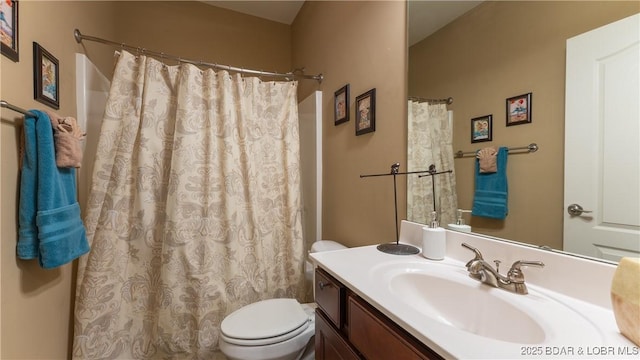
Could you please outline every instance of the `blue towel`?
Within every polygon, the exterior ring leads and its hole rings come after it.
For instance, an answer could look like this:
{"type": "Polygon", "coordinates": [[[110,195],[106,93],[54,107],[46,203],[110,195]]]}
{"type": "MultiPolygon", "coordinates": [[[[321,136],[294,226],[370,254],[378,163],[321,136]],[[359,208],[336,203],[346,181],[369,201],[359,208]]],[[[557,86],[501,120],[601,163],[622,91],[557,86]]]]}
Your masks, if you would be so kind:
{"type": "Polygon", "coordinates": [[[480,173],[479,162],[476,158],[475,167],[475,188],[472,215],[496,219],[505,219],[508,213],[508,189],[506,169],[507,164],[508,148],[504,147],[499,147],[497,155],[497,171],[494,173],[480,173]]]}
{"type": "Polygon", "coordinates": [[[22,259],[38,259],[42,268],[49,269],[61,266],[88,252],[89,248],[84,226],[80,217],[80,208],[76,198],[76,177],[75,168],[60,168],[56,166],[54,141],[52,125],[47,114],[36,110],[30,110],[36,117],[26,116],[24,124],[25,148],[21,173],[19,215],[19,235],[17,247],[17,256],[22,259]]]}

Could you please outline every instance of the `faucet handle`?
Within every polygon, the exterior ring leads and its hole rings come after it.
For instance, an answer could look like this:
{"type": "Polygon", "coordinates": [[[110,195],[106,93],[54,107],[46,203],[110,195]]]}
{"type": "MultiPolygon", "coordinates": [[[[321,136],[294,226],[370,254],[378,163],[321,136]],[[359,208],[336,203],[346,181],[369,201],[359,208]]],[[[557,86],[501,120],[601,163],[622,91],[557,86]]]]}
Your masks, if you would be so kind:
{"type": "Polygon", "coordinates": [[[499,272],[499,267],[501,263],[501,261],[496,259],[497,260],[493,260],[494,264],[495,262],[496,268],[496,272],[500,273],[499,272]]]}
{"type": "Polygon", "coordinates": [[[513,263],[510,269],[507,274],[508,278],[512,281],[522,283],[524,282],[524,277],[523,273],[521,269],[522,266],[528,266],[545,267],[544,263],[540,261],[530,261],[518,260],[513,263]]]}

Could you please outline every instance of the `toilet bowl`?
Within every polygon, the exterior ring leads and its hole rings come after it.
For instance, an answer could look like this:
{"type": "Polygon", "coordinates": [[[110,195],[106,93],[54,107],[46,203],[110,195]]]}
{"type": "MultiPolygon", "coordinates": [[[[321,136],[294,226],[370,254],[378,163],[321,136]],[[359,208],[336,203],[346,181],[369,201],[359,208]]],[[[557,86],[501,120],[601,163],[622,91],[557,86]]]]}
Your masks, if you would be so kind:
{"type": "MultiPolygon", "coordinates": [[[[220,349],[229,360],[314,360],[315,304],[300,304],[297,300],[284,298],[264,300],[244,306],[227,316],[221,323],[221,337],[219,341],[220,349]]],[[[328,240],[314,242],[310,252],[317,252],[344,249],[344,245],[328,240]]],[[[314,269],[312,265],[308,262],[305,266],[306,275],[312,278],[314,269]]]]}

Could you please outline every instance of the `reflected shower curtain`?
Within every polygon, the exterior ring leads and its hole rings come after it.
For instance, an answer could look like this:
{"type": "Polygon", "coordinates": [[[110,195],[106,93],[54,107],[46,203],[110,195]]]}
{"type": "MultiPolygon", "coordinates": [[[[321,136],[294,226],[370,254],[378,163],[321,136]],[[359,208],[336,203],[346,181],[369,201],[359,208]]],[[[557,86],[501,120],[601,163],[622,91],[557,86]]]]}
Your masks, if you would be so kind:
{"type": "MultiPolygon", "coordinates": [[[[437,171],[454,170],[454,161],[452,141],[452,127],[449,120],[449,115],[445,104],[431,104],[424,102],[408,101],[408,158],[407,171],[415,171],[428,170],[430,164],[434,164],[437,171]]],[[[455,173],[423,177],[415,175],[407,175],[407,219],[418,223],[429,224],[430,220],[430,214],[434,209],[433,181],[435,180],[435,198],[436,210],[439,214],[440,226],[445,227],[450,223],[455,223],[457,204],[455,173]]]]}
{"type": "Polygon", "coordinates": [[[79,359],[214,359],[220,356],[218,349],[219,325],[226,315],[244,305],[267,298],[303,296],[304,292],[304,255],[300,215],[299,146],[295,82],[268,82],[210,70],[203,71],[192,65],[167,66],[154,59],[122,52],[118,59],[102,126],[85,224],[92,249],[80,262],[76,292],[73,357],[79,359]]]}

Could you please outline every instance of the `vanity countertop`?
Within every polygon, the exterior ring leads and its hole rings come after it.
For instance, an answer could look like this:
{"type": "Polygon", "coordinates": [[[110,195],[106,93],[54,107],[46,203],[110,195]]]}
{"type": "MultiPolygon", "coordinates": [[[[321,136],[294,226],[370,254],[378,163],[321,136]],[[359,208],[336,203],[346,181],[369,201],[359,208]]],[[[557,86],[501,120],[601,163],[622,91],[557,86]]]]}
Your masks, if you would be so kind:
{"type": "MultiPolygon", "coordinates": [[[[465,262],[448,255],[454,255],[448,248],[445,260],[435,261],[426,259],[420,255],[391,255],[378,251],[376,245],[309,254],[314,262],[419,340],[445,358],[494,358],[570,358],[583,359],[638,358],[640,351],[638,347],[619,333],[612,310],[598,304],[555,291],[527,281],[530,295],[518,295],[477,282],[477,291],[488,292],[499,300],[518,303],[525,308],[534,309],[530,314],[536,315],[537,301],[552,302],[563,308],[569,319],[552,318],[544,321],[548,325],[544,341],[527,343],[499,340],[482,336],[455,328],[445,319],[423,316],[397,296],[390,285],[390,277],[385,275],[386,269],[401,268],[406,264],[411,268],[433,269],[445,274],[449,271],[459,277],[466,273],[465,262]]],[[[544,270],[546,277],[553,276],[554,270],[546,266],[544,270]]],[[[533,273],[538,269],[526,269],[524,273],[533,273]]],[[[518,328],[506,330],[514,332],[523,331],[518,328]]],[[[448,238],[448,246],[456,241],[448,238]]],[[[539,312],[538,316],[543,317],[550,315],[539,312]]],[[[476,246],[482,251],[482,246],[475,242],[476,246]]],[[[499,317],[502,313],[489,315],[499,317]]],[[[498,246],[512,246],[507,243],[498,246]]],[[[589,282],[584,279],[583,286],[589,282]]],[[[438,293],[437,287],[433,292],[438,293]]],[[[469,252],[469,259],[473,257],[469,252]]]]}

